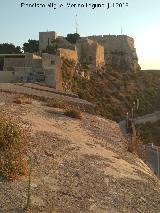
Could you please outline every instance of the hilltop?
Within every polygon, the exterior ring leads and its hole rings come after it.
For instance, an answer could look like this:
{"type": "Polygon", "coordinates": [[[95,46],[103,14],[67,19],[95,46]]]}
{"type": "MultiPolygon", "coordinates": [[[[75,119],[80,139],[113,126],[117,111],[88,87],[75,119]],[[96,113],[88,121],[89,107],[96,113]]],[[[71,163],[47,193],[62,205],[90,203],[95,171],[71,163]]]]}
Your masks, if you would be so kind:
{"type": "MultiPolygon", "coordinates": [[[[82,119],[71,118],[65,115],[66,108],[57,108],[47,106],[47,101],[42,102],[31,98],[31,104],[26,105],[13,103],[17,95],[1,91],[0,96],[1,106],[0,104],[1,113],[10,115],[14,115],[16,121],[23,120],[23,123],[31,128],[31,137],[26,156],[31,156],[33,165],[31,180],[31,190],[32,212],[97,212],[146,212],[150,211],[155,213],[160,211],[159,202],[160,184],[157,178],[143,161],[133,154],[127,151],[127,144],[125,139],[121,133],[117,123],[113,121],[94,115],[89,114],[85,112],[82,113],[82,119]]],[[[21,212],[26,203],[26,197],[28,177],[24,176],[13,182],[0,182],[0,211],[5,212],[21,212]]]]}

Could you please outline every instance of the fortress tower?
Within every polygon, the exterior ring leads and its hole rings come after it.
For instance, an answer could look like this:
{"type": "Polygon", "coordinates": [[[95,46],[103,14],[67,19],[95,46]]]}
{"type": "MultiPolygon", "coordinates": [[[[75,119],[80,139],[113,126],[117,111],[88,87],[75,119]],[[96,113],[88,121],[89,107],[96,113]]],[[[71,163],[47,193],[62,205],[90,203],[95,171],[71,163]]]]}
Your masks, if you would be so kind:
{"type": "Polygon", "coordinates": [[[56,39],[58,36],[56,32],[55,31],[52,31],[48,32],[39,32],[39,51],[42,52],[45,50],[46,50],[47,46],[51,45],[52,44],[52,40],[56,39]]]}

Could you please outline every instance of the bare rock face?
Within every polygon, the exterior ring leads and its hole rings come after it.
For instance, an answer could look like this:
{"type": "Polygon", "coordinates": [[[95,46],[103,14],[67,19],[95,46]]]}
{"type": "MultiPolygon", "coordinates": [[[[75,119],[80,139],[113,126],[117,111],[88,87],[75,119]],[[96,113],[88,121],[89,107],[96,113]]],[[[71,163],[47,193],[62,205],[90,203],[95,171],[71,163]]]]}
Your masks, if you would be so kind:
{"type": "Polygon", "coordinates": [[[110,65],[114,68],[119,69],[124,69],[136,72],[136,71],[140,70],[140,67],[138,63],[138,59],[135,47],[134,46],[134,39],[128,36],[124,35],[117,35],[119,36],[113,35],[106,35],[102,36],[92,36],[89,38],[97,41],[97,42],[103,46],[104,46],[105,59],[105,63],[108,65],[110,65]]]}
{"type": "Polygon", "coordinates": [[[95,67],[100,67],[104,65],[104,64],[112,66],[112,68],[120,70],[130,71],[135,72],[141,69],[138,63],[138,59],[136,51],[136,49],[134,46],[134,39],[126,35],[101,35],[99,36],[91,36],[82,38],[78,41],[76,45],[72,44],[71,44],[63,37],[58,37],[58,44],[57,44],[59,48],[71,49],[76,51],[77,49],[78,53],[79,62],[83,64],[91,64],[95,67]]]}
{"type": "Polygon", "coordinates": [[[106,63],[110,65],[112,65],[112,67],[118,69],[122,69],[129,70],[135,72],[141,69],[140,68],[140,67],[138,63],[138,58],[136,54],[136,52],[126,53],[116,52],[118,53],[113,53],[107,54],[106,59],[106,63]]]}

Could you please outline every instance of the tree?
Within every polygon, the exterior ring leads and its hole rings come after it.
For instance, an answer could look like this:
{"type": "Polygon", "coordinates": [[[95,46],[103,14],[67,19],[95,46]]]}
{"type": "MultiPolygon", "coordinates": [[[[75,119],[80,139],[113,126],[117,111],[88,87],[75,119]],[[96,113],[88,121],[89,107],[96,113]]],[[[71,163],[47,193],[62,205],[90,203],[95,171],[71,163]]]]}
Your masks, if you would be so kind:
{"type": "Polygon", "coordinates": [[[58,47],[60,43],[60,39],[59,38],[55,38],[57,39],[53,39],[51,42],[51,45],[47,46],[46,50],[43,52],[47,52],[47,53],[55,55],[57,53],[58,47]]]}
{"type": "Polygon", "coordinates": [[[0,54],[17,54],[22,53],[21,48],[22,47],[18,46],[16,47],[14,44],[10,43],[2,43],[4,44],[0,44],[0,54]]]}
{"type": "Polygon", "coordinates": [[[55,55],[57,50],[55,47],[56,46],[50,45],[48,46],[47,46],[45,51],[43,51],[43,52],[55,55]]]}
{"type": "Polygon", "coordinates": [[[35,53],[33,52],[38,52],[39,50],[39,41],[37,40],[33,40],[29,39],[28,42],[27,42],[23,44],[23,48],[24,52],[35,53]]]}
{"type": "Polygon", "coordinates": [[[73,44],[75,44],[78,39],[80,39],[80,35],[77,33],[73,33],[75,34],[67,34],[66,40],[73,44]]]}

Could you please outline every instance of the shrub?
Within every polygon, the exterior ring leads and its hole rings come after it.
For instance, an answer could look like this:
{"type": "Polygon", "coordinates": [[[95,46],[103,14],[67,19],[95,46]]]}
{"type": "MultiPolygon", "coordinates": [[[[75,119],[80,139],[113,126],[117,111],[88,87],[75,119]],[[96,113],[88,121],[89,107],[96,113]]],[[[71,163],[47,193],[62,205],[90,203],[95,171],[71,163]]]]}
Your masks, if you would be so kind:
{"type": "Polygon", "coordinates": [[[29,139],[29,133],[28,129],[22,128],[23,127],[19,124],[12,118],[8,116],[0,115],[0,176],[1,176],[8,180],[15,180],[19,175],[23,175],[26,174],[27,170],[27,163],[24,159],[24,155],[26,151],[28,139],[29,139]]]}
{"type": "Polygon", "coordinates": [[[142,144],[143,146],[143,142],[140,136],[138,134],[136,137],[132,137],[131,141],[128,143],[128,152],[130,152],[134,154],[135,154],[142,159],[144,159],[144,152],[142,144]]]}
{"type": "Polygon", "coordinates": [[[160,130],[159,132],[160,124],[160,120],[154,123],[148,122],[144,124],[140,124],[136,126],[137,128],[138,133],[140,134],[143,140],[143,142],[144,144],[153,143],[158,146],[160,146],[160,139],[159,141],[160,135],[160,130]]]}
{"type": "Polygon", "coordinates": [[[60,99],[49,99],[47,102],[47,106],[51,107],[60,108],[65,109],[63,108],[68,108],[69,105],[64,101],[60,99]]]}
{"type": "Polygon", "coordinates": [[[63,114],[67,116],[68,116],[72,118],[82,119],[82,115],[81,111],[77,110],[71,110],[67,111],[63,114]]]}
{"type": "Polygon", "coordinates": [[[32,104],[31,98],[30,100],[27,96],[26,96],[22,94],[23,95],[17,95],[15,100],[14,103],[19,104],[32,104]]]}

